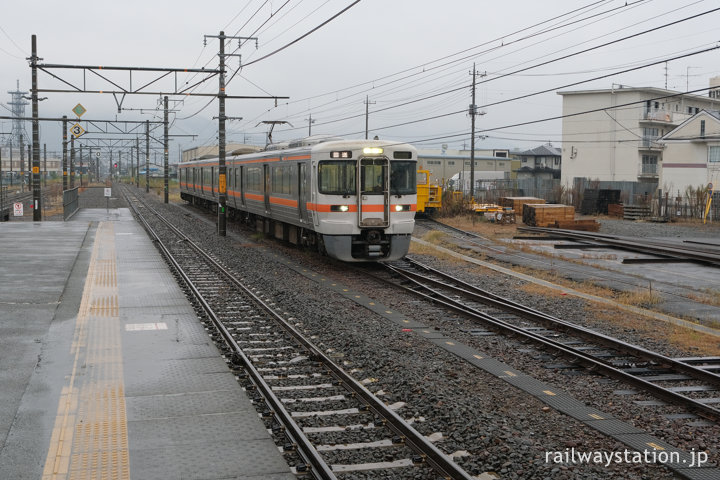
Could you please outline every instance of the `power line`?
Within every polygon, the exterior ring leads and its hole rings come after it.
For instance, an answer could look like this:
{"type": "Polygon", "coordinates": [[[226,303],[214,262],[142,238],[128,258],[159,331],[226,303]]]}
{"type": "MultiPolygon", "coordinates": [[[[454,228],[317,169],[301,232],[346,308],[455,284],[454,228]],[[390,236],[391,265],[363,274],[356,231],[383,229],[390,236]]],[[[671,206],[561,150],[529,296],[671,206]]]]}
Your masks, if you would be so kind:
{"type": "Polygon", "coordinates": [[[359,3],[362,0],[355,0],[352,4],[348,6],[330,18],[294,40],[280,48],[266,55],[248,63],[243,66],[246,67],[259,62],[268,58],[293,45],[316,31],[332,21],[359,3]]]}

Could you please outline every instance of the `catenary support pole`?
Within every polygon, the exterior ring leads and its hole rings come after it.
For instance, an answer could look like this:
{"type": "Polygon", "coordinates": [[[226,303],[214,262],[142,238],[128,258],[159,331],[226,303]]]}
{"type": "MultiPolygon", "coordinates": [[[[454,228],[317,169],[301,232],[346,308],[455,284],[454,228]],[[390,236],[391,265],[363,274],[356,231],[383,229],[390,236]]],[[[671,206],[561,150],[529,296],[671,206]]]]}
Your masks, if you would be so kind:
{"type": "Polygon", "coordinates": [[[32,166],[33,208],[33,221],[42,221],[41,195],[40,174],[40,150],[39,146],[40,142],[39,137],[38,103],[37,60],[38,62],[37,51],[37,42],[36,35],[32,35],[31,40],[31,54],[30,61],[32,73],[32,87],[31,92],[32,114],[33,119],[32,122],[32,166]]]}

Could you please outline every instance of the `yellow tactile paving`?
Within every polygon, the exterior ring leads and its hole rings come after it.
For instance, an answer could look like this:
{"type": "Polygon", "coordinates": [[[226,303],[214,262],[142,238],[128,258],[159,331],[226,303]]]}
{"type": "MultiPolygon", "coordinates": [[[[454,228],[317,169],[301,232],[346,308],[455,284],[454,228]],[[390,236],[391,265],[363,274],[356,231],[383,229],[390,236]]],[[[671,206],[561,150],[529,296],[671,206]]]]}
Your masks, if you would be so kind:
{"type": "Polygon", "coordinates": [[[115,248],[113,223],[101,222],[98,228],[77,321],[71,351],[73,367],[62,390],[42,480],[73,480],[92,479],[125,480],[130,478],[126,412],[124,393],[115,248]]]}

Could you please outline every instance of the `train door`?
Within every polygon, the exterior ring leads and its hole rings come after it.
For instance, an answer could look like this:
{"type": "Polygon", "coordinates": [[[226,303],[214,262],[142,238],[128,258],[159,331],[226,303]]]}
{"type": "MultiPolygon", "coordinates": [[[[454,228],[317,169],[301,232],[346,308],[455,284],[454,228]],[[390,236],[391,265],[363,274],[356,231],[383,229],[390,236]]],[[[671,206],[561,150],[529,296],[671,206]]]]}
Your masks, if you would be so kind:
{"type": "Polygon", "coordinates": [[[308,200],[307,177],[307,163],[301,162],[296,165],[298,165],[298,207],[299,217],[302,222],[305,222],[307,218],[307,204],[308,200]]]}
{"type": "Polygon", "coordinates": [[[244,174],[243,176],[244,170],[244,166],[239,166],[241,167],[236,168],[236,172],[237,176],[236,181],[236,189],[239,196],[239,201],[240,205],[245,206],[245,202],[243,182],[244,174]]]}
{"type": "Polygon", "coordinates": [[[389,162],[387,158],[360,158],[360,167],[361,173],[359,177],[360,186],[359,190],[360,192],[358,209],[359,227],[387,227],[389,223],[389,162]]]}
{"type": "Polygon", "coordinates": [[[313,206],[310,214],[312,217],[312,222],[315,226],[319,226],[319,215],[317,214],[318,192],[319,187],[317,162],[312,162],[312,174],[310,188],[310,202],[313,206]]]}
{"type": "Polygon", "coordinates": [[[271,211],[270,197],[271,187],[271,171],[269,165],[265,164],[263,167],[264,181],[264,195],[265,211],[268,215],[271,211]]]}

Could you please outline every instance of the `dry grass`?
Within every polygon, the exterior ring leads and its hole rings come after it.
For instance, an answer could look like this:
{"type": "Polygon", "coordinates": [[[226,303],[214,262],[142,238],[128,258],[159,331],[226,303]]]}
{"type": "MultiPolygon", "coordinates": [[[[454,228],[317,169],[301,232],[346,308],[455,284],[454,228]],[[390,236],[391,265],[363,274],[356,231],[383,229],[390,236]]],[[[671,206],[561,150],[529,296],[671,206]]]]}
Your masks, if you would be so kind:
{"type": "Polygon", "coordinates": [[[626,311],[610,307],[605,304],[590,302],[586,307],[586,311],[589,318],[594,318],[596,323],[612,325],[617,328],[634,330],[637,334],[656,341],[667,342],[686,351],[691,351],[698,355],[716,356],[720,354],[720,342],[717,336],[710,335],[677,325],[670,324],[646,317],[628,315],[626,311]]]}
{"type": "Polygon", "coordinates": [[[517,225],[502,225],[486,221],[483,217],[476,214],[464,214],[453,217],[444,217],[437,219],[442,223],[467,231],[475,233],[490,239],[504,239],[511,238],[517,234],[517,225]]]}
{"type": "MultiPolygon", "coordinates": [[[[720,355],[720,343],[718,337],[701,333],[691,329],[634,314],[628,315],[628,311],[623,308],[589,301],[586,311],[589,318],[594,318],[600,323],[606,323],[622,329],[631,329],[637,331],[640,335],[660,341],[664,341],[684,350],[694,352],[698,355],[720,355]]],[[[658,305],[662,302],[662,298],[649,288],[630,292],[621,292],[597,285],[591,281],[579,283],[567,280],[552,270],[539,270],[515,266],[512,270],[537,278],[583,293],[613,300],[620,304],[653,310],[658,305]]],[[[490,239],[507,239],[516,234],[518,229],[513,225],[498,225],[483,221],[468,215],[449,218],[441,218],[442,222],[467,231],[472,231],[490,239]]],[[[564,296],[560,290],[533,283],[529,283],[520,288],[526,293],[558,298],[564,296]]],[[[720,292],[709,289],[694,296],[693,300],[707,304],[720,306],[720,292]]],[[[431,232],[423,238],[430,243],[439,244],[457,251],[457,247],[446,241],[446,235],[439,232],[431,232]]],[[[514,248],[508,243],[509,250],[525,251],[543,255],[550,258],[557,258],[561,255],[535,250],[520,244],[514,248]]],[[[438,255],[431,248],[425,247],[423,253],[438,255]]],[[[582,264],[582,260],[569,259],[575,263],[582,264]]],[[[600,258],[591,254],[589,258],[600,258]]],[[[612,254],[606,258],[612,260],[612,254]]]]}
{"type": "MultiPolygon", "coordinates": [[[[453,264],[462,263],[462,260],[449,254],[440,251],[431,246],[424,245],[417,242],[411,242],[409,253],[419,255],[426,255],[433,256],[453,264]]],[[[445,233],[438,231],[430,231],[421,239],[434,245],[442,246],[447,248],[450,246],[446,240],[447,236],[445,233]]]]}
{"type": "Polygon", "coordinates": [[[720,306],[720,292],[709,289],[702,293],[692,294],[688,295],[689,298],[699,303],[715,306],[720,306]]]}

